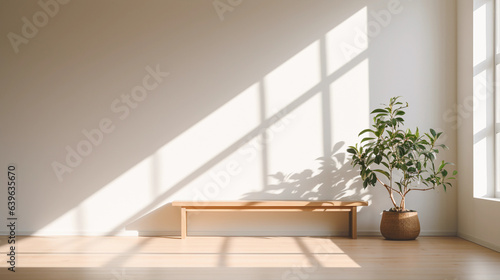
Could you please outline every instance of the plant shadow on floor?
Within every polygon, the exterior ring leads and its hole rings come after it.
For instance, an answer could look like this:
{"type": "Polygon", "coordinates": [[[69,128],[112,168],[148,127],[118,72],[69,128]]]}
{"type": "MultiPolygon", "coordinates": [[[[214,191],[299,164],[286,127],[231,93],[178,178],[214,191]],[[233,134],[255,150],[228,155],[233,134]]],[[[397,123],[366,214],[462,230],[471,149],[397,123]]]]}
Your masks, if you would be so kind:
{"type": "Polygon", "coordinates": [[[371,196],[362,188],[358,170],[352,167],[350,163],[346,160],[345,143],[342,141],[335,144],[329,156],[324,156],[317,159],[320,165],[317,171],[313,171],[313,169],[307,169],[300,171],[287,174],[280,172],[269,175],[271,182],[260,191],[247,193],[243,197],[243,199],[250,200],[260,200],[264,199],[269,200],[341,200],[368,200],[371,196]]]}

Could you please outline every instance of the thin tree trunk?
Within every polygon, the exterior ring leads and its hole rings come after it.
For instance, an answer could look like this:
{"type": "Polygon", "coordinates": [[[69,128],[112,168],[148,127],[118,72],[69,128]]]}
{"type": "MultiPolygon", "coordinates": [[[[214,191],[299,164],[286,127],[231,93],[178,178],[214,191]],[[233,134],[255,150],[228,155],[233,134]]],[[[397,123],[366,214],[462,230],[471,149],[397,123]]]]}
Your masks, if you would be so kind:
{"type": "Polygon", "coordinates": [[[388,190],[390,197],[391,200],[395,208],[397,208],[397,204],[394,198],[394,196],[392,191],[393,190],[389,188],[385,188],[388,190]]]}

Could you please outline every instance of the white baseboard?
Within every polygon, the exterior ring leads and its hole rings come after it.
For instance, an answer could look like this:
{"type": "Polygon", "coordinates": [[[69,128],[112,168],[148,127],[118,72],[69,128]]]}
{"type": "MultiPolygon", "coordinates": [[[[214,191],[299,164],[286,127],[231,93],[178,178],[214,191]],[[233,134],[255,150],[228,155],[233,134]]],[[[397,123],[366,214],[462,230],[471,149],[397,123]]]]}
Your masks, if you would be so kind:
{"type": "MultiPolygon", "coordinates": [[[[441,237],[439,236],[446,237],[453,237],[458,235],[455,231],[443,231],[427,230],[423,230],[425,231],[421,231],[419,236],[426,237],[441,237]]],[[[368,231],[358,230],[358,236],[363,236],[367,237],[376,236],[382,236],[379,230],[375,231],[368,231]]]]}
{"type": "Polygon", "coordinates": [[[193,236],[255,236],[259,237],[266,236],[312,236],[324,237],[325,236],[348,236],[348,231],[313,231],[307,230],[309,231],[194,231],[188,232],[188,235],[193,236]]]}
{"type": "MultiPolygon", "coordinates": [[[[284,236],[288,237],[303,236],[316,236],[320,237],[331,236],[348,236],[348,231],[334,231],[336,232],[328,231],[189,231],[187,236],[228,236],[259,237],[275,237],[284,236]]],[[[177,236],[181,233],[177,231],[151,231],[149,232],[140,232],[139,236],[153,237],[156,236],[177,236]]]]}
{"type": "MultiPolygon", "coordinates": [[[[327,236],[338,237],[348,236],[348,231],[314,231],[308,230],[306,231],[190,231],[187,233],[191,236],[256,236],[260,237],[265,236],[314,236],[323,237],[327,236]]],[[[162,236],[176,236],[180,235],[180,231],[122,231],[113,233],[92,231],[64,231],[50,232],[47,231],[41,232],[20,231],[15,233],[18,236],[143,236],[147,237],[162,236]]],[[[421,231],[420,236],[457,236],[456,232],[452,231],[430,231],[421,231]]],[[[367,237],[374,236],[382,236],[378,230],[358,230],[358,236],[363,236],[367,237]]],[[[6,231],[0,231],[0,235],[5,236],[10,234],[6,231]]],[[[471,241],[479,244],[481,243],[475,241],[471,240],[471,241]]],[[[480,244],[484,246],[489,247],[491,246],[480,244]]],[[[470,238],[464,237],[465,240],[470,238]]]]}
{"type": "MultiPolygon", "coordinates": [[[[113,233],[96,231],[46,231],[42,232],[28,231],[16,231],[16,236],[138,236],[137,231],[122,231],[113,233]]],[[[9,232],[5,231],[0,231],[0,236],[9,236],[9,232]]]]}
{"type": "MultiPolygon", "coordinates": [[[[308,231],[189,231],[187,235],[194,236],[260,236],[258,237],[267,236],[348,236],[348,231],[308,231]]],[[[162,236],[176,236],[180,235],[180,231],[143,231],[139,232],[135,231],[129,231],[112,233],[106,232],[80,231],[64,231],[50,232],[46,231],[42,232],[21,231],[16,232],[16,236],[143,236],[147,237],[162,236]]],[[[0,236],[7,236],[10,234],[6,231],[0,231],[0,236]]]]}
{"type": "Polygon", "coordinates": [[[357,233],[358,237],[368,237],[381,236],[381,235],[380,231],[362,231],[358,230],[357,233]]]}
{"type": "Polygon", "coordinates": [[[455,237],[457,236],[457,232],[455,231],[447,231],[429,230],[423,230],[425,231],[421,231],[420,236],[429,237],[455,237]]]}
{"type": "Polygon", "coordinates": [[[467,234],[458,232],[458,237],[459,237],[477,244],[493,250],[499,252],[500,252],[500,246],[496,244],[491,243],[467,234]]]}

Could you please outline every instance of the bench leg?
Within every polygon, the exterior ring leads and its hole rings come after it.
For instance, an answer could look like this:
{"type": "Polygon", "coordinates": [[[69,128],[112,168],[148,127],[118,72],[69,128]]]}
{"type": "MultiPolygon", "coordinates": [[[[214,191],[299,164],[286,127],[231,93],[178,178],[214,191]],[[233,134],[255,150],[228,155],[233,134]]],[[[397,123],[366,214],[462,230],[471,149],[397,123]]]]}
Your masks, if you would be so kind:
{"type": "Polygon", "coordinates": [[[187,236],[187,213],[186,208],[182,207],[181,210],[181,239],[185,239],[187,236]]]}
{"type": "Polygon", "coordinates": [[[350,223],[349,232],[352,239],[357,239],[357,207],[355,206],[353,207],[351,207],[351,211],[349,213],[349,225],[350,223]]]}

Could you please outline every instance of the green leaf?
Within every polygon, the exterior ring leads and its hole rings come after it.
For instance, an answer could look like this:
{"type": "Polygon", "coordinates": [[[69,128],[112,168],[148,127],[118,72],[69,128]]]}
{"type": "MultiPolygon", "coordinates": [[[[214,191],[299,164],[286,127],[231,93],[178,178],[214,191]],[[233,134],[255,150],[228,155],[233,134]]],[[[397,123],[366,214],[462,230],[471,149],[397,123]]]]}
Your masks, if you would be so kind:
{"type": "Polygon", "coordinates": [[[417,162],[416,164],[416,168],[419,170],[423,169],[422,168],[422,166],[421,162],[417,162]]]}
{"type": "Polygon", "coordinates": [[[380,173],[382,174],[388,178],[389,179],[390,179],[390,175],[387,171],[379,169],[376,169],[372,171],[380,173]]]}
{"type": "Polygon", "coordinates": [[[372,172],[371,176],[371,180],[370,184],[373,186],[375,185],[377,181],[377,178],[374,172],[373,174],[372,172]]]}
{"type": "Polygon", "coordinates": [[[437,135],[435,130],[431,128],[430,131],[433,137],[437,137],[435,136],[437,135]]]}
{"type": "Polygon", "coordinates": [[[361,143],[362,143],[366,141],[373,140],[377,138],[371,137],[367,137],[363,139],[362,138],[361,143]]]}
{"type": "Polygon", "coordinates": [[[402,186],[400,182],[395,182],[398,186],[399,190],[402,191],[402,186]]]}
{"type": "Polygon", "coordinates": [[[376,109],[371,112],[371,114],[378,113],[389,113],[387,110],[383,109],[379,109],[381,108],[377,109],[376,109]]]}
{"type": "Polygon", "coordinates": [[[435,155],[433,153],[429,153],[428,156],[431,161],[434,161],[435,159],[435,155]]]}
{"type": "Polygon", "coordinates": [[[443,149],[448,149],[448,148],[445,144],[444,144],[437,145],[443,149]]]}
{"type": "Polygon", "coordinates": [[[362,131],[357,135],[360,136],[365,133],[367,132],[376,133],[371,129],[366,129],[362,131]]]}
{"type": "Polygon", "coordinates": [[[438,169],[438,172],[442,170],[447,163],[446,164],[443,160],[442,162],[438,169]]]}

